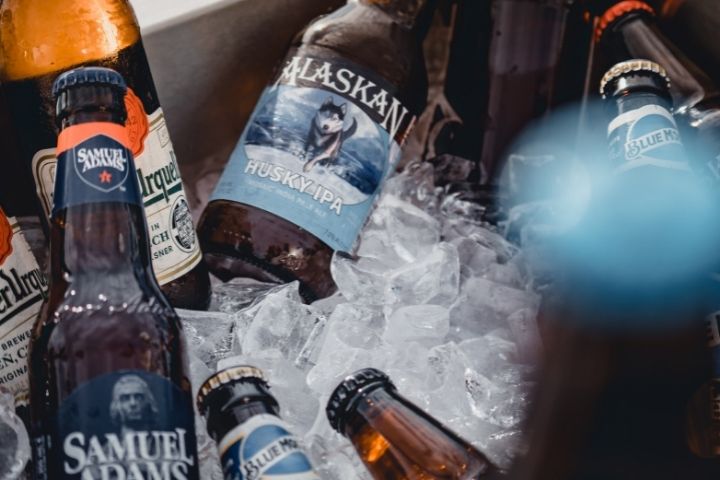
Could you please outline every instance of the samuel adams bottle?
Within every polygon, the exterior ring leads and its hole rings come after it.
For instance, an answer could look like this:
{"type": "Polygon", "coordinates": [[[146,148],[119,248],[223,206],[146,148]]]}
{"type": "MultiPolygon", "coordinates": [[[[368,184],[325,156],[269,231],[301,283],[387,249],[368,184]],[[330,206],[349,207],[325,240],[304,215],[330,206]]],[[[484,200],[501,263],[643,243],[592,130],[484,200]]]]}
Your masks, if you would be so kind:
{"type": "Polygon", "coordinates": [[[205,309],[210,300],[209,279],[198,244],[171,142],[142,44],[139,28],[130,5],[126,0],[7,0],[0,3],[0,77],[18,135],[26,175],[17,181],[16,203],[28,206],[36,203],[31,192],[36,189],[43,212],[43,225],[50,212],[56,165],[54,146],[57,136],[51,87],[59,73],[75,66],[93,64],[112,68],[123,74],[130,86],[125,101],[128,113],[127,127],[144,202],[155,274],[174,307],[205,309]]]}
{"type": "Polygon", "coordinates": [[[499,472],[485,456],[400,395],[388,377],[378,370],[368,368],[356,372],[345,379],[331,395],[326,409],[327,417],[333,428],[352,442],[364,464],[376,480],[432,479],[465,480],[489,480],[502,478],[499,472]]]}
{"type": "Polygon", "coordinates": [[[346,6],[312,23],[297,37],[293,47],[279,68],[277,76],[261,98],[234,152],[203,216],[199,234],[210,269],[222,279],[245,275],[272,282],[300,280],[302,295],[308,300],[329,295],[335,288],[329,269],[333,251],[350,252],[386,176],[394,169],[401,147],[426,99],[427,83],[421,46],[432,11],[432,0],[350,0],[346,6]]]}
{"type": "Polygon", "coordinates": [[[160,289],[152,271],[146,224],[132,154],[132,143],[125,128],[125,82],[116,71],[94,67],[69,71],[56,80],[54,90],[58,99],[58,121],[62,130],[58,140],[58,168],[51,224],[51,285],[49,299],[35,327],[31,349],[31,422],[36,479],[199,479],[192,397],[180,321],[160,289]]]}
{"type": "Polygon", "coordinates": [[[198,410],[205,416],[209,433],[218,444],[221,456],[225,480],[250,480],[254,479],[273,480],[320,480],[298,441],[279,417],[279,405],[271,393],[263,372],[252,366],[235,366],[221,370],[206,380],[198,395],[198,410]]]}

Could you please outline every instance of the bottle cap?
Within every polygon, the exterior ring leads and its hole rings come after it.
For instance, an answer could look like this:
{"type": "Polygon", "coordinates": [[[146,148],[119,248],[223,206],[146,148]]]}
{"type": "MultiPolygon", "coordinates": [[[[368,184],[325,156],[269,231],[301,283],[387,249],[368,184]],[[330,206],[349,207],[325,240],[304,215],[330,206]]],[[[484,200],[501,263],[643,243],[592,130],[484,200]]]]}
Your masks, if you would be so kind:
{"type": "Polygon", "coordinates": [[[347,377],[339,384],[331,395],[326,408],[327,417],[331,425],[334,429],[342,434],[344,429],[344,418],[348,412],[352,409],[363,393],[381,386],[389,387],[395,391],[395,387],[388,376],[384,373],[374,368],[367,368],[358,371],[347,377]]]}
{"type": "Polygon", "coordinates": [[[114,70],[108,68],[98,67],[83,67],[67,71],[63,73],[55,80],[52,90],[53,97],[57,98],[61,92],[75,86],[90,85],[101,85],[105,86],[116,87],[124,93],[127,89],[126,83],[122,75],[114,70]]]}
{"type": "Polygon", "coordinates": [[[208,378],[200,388],[197,397],[197,404],[199,413],[204,416],[207,408],[206,398],[213,392],[225,386],[235,382],[252,382],[261,384],[263,387],[268,388],[268,383],[263,371],[256,367],[245,365],[238,365],[220,370],[208,378]]]}
{"type": "Polygon", "coordinates": [[[610,25],[622,17],[633,12],[645,12],[654,16],[655,12],[653,8],[645,2],[637,0],[624,0],[617,3],[607,10],[605,12],[600,18],[595,31],[595,40],[599,41],[606,30],[610,25]]]}
{"type": "Polygon", "coordinates": [[[649,60],[635,59],[618,63],[609,69],[602,78],[600,85],[600,93],[604,99],[614,95],[618,90],[628,85],[621,85],[620,79],[633,76],[637,79],[645,79],[649,80],[644,86],[662,89],[666,94],[670,87],[670,81],[665,70],[658,64],[649,60]]]}

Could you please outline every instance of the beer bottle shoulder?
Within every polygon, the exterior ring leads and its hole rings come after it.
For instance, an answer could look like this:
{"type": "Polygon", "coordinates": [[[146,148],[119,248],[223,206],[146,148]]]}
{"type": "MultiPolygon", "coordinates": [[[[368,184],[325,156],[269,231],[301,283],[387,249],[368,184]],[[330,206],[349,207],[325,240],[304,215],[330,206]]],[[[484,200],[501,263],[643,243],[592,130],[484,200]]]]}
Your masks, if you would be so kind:
{"type": "Polygon", "coordinates": [[[314,47],[328,49],[345,58],[374,71],[399,88],[406,87],[421,56],[420,42],[411,30],[400,25],[388,15],[375,8],[360,4],[349,4],[328,15],[323,16],[311,23],[295,37],[294,46],[310,49],[314,47]]]}
{"type": "Polygon", "coordinates": [[[0,5],[0,76],[4,81],[31,78],[51,73],[61,69],[102,58],[107,58],[119,51],[138,42],[140,38],[140,30],[129,2],[125,0],[94,0],[89,2],[85,0],[5,0],[0,5]]]}

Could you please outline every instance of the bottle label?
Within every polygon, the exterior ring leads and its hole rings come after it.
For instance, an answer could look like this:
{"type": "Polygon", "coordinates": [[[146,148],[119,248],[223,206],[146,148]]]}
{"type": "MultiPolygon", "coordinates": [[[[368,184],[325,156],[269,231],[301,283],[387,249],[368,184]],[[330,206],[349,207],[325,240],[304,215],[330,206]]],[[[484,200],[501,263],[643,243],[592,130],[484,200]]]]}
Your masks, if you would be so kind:
{"type": "Polygon", "coordinates": [[[253,417],[226,434],[219,445],[225,480],[256,480],[260,479],[307,480],[320,479],[314,472],[312,466],[295,436],[291,434],[283,421],[274,415],[262,414],[253,417]]]}
{"type": "Polygon", "coordinates": [[[265,90],[224,172],[211,200],[223,199],[250,205],[278,215],[312,233],[333,249],[349,252],[366,220],[384,179],[394,168],[400,156],[400,148],[417,118],[396,97],[397,89],[376,75],[344,60],[332,60],[290,53],[274,83],[265,90]]]}
{"type": "Polygon", "coordinates": [[[33,439],[34,458],[37,464],[35,479],[83,480],[88,479],[128,479],[199,480],[193,408],[189,393],[182,391],[165,378],[142,371],[122,371],[98,377],[82,385],[60,404],[60,408],[52,420],[45,424],[45,433],[33,439]]]}
{"type": "MultiPolygon", "coordinates": [[[[135,158],[137,177],[145,209],[154,271],[160,284],[164,285],[182,276],[194,268],[201,260],[201,253],[188,203],[186,199],[179,170],[161,108],[149,116],[145,116],[144,111],[132,91],[128,90],[126,102],[129,112],[127,125],[126,148],[139,154],[135,158]]],[[[36,154],[33,160],[33,172],[41,201],[47,213],[51,211],[55,186],[57,162],[55,149],[43,149],[36,154]]]]}
{"type": "Polygon", "coordinates": [[[10,391],[18,403],[27,403],[29,390],[28,375],[28,351],[32,328],[48,290],[48,279],[39,266],[15,219],[6,217],[0,209],[0,385],[10,391]]]}
{"type": "Polygon", "coordinates": [[[85,204],[107,202],[119,202],[139,205],[139,194],[137,182],[131,174],[134,170],[134,163],[126,130],[123,126],[111,123],[102,123],[98,122],[72,126],[62,131],[58,139],[58,157],[55,194],[53,208],[53,215],[64,208],[85,204]]]}
{"type": "Polygon", "coordinates": [[[608,137],[610,141],[610,157],[618,166],[616,172],[619,173],[641,167],[647,166],[689,171],[689,167],[676,123],[671,112],[659,105],[646,105],[637,109],[622,113],[609,124],[608,131],[608,137]]]}

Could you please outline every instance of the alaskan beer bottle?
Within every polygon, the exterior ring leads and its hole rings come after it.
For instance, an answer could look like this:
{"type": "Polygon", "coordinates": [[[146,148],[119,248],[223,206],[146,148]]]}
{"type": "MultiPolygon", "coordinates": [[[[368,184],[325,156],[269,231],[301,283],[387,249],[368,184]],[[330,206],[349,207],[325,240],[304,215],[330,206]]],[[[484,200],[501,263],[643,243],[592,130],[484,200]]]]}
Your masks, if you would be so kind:
{"type": "Polygon", "coordinates": [[[98,65],[112,68],[124,75],[130,86],[125,102],[128,112],[127,126],[146,212],[151,242],[153,265],[159,281],[174,307],[205,309],[210,301],[209,278],[201,254],[183,187],[180,172],[150,71],[140,35],[140,30],[128,0],[7,0],[0,5],[0,77],[18,135],[25,175],[17,181],[18,188],[14,195],[17,205],[31,205],[39,203],[42,223],[46,226],[52,204],[56,159],[54,146],[57,136],[54,120],[54,104],[51,95],[51,84],[60,72],[81,65],[98,65]],[[37,191],[37,199],[33,199],[32,191],[37,191]]]}
{"type": "Polygon", "coordinates": [[[396,388],[385,374],[375,369],[367,368],[356,372],[345,379],[331,395],[326,410],[327,416],[333,428],[350,440],[373,477],[378,480],[433,479],[448,479],[463,480],[501,478],[497,470],[485,456],[397,393],[396,388]]]}
{"type": "Polygon", "coordinates": [[[650,60],[663,66],[671,82],[670,92],[674,101],[675,114],[680,121],[693,166],[700,172],[716,180],[720,180],[720,92],[709,77],[662,34],[657,25],[653,8],[645,2],[634,0],[624,0],[617,3],[606,11],[600,19],[596,35],[603,52],[612,63],[638,58],[650,60]]]}
{"type": "Polygon", "coordinates": [[[393,171],[404,142],[427,98],[427,81],[421,47],[431,17],[433,0],[349,0],[346,6],[313,22],[297,38],[273,81],[262,96],[200,221],[199,236],[210,270],[222,280],[244,275],[267,281],[300,281],[305,300],[328,296],[336,289],[328,268],[334,251],[351,252],[385,177],[393,171]]]}
{"type": "Polygon", "coordinates": [[[218,443],[225,480],[259,478],[268,479],[319,480],[299,441],[289,430],[287,425],[279,418],[279,404],[270,392],[268,383],[262,371],[252,366],[233,366],[219,371],[206,380],[200,389],[197,400],[198,410],[206,419],[208,431],[213,439],[218,443]]]}
{"type": "Polygon", "coordinates": [[[179,318],[163,294],[152,271],[148,232],[132,154],[132,142],[125,127],[125,82],[117,72],[99,67],[74,69],[60,76],[54,85],[60,130],[54,203],[51,219],[51,278],[49,299],[34,329],[31,350],[31,431],[36,479],[137,478],[198,479],[193,402],[183,335],[179,318]]]}
{"type": "Polygon", "coordinates": [[[32,327],[40,311],[43,301],[47,297],[48,285],[47,276],[39,267],[36,259],[23,235],[17,220],[13,217],[7,217],[0,208],[0,385],[9,390],[15,397],[16,407],[26,419],[29,401],[28,354],[32,327]]]}

